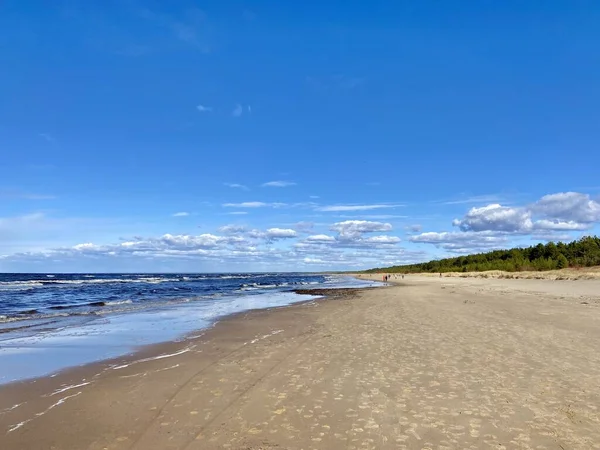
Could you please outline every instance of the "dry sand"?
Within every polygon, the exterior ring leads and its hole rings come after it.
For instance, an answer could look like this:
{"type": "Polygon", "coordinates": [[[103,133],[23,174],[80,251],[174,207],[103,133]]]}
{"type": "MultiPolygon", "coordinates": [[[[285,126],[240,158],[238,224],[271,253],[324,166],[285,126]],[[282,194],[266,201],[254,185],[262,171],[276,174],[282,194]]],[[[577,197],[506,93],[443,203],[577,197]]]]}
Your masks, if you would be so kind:
{"type": "Polygon", "coordinates": [[[257,449],[594,449],[600,448],[600,281],[489,280],[406,276],[402,285],[363,291],[336,298],[268,311],[256,311],[225,320],[202,336],[150,348],[130,358],[74,369],[58,376],[0,388],[0,449],[257,449]]]}
{"type": "MultiPolygon", "coordinates": [[[[518,279],[562,280],[600,280],[600,265],[595,267],[579,268],[571,268],[543,271],[526,271],[510,272],[497,270],[493,270],[480,272],[449,272],[443,273],[444,277],[477,278],[495,278],[518,279]]],[[[438,277],[439,273],[423,273],[416,275],[422,277],[438,277]]]]}

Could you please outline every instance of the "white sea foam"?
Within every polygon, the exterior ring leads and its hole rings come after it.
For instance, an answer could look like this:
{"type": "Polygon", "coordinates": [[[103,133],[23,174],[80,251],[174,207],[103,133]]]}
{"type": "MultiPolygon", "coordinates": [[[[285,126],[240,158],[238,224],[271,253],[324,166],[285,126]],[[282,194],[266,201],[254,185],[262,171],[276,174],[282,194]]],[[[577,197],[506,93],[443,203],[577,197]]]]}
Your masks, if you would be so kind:
{"type": "Polygon", "coordinates": [[[42,416],[54,408],[61,405],[61,404],[65,403],[65,401],[71,398],[73,398],[81,394],[83,392],[81,391],[77,393],[69,396],[67,396],[59,400],[44,411],[36,414],[36,417],[42,416]]]}
{"type": "Polygon", "coordinates": [[[260,341],[268,338],[272,336],[280,333],[284,331],[285,330],[277,330],[270,333],[254,339],[251,342],[250,340],[250,344],[254,344],[260,341]]]}
{"type": "Polygon", "coordinates": [[[175,282],[180,280],[173,278],[151,277],[133,278],[99,278],[84,276],[86,279],[52,279],[21,281],[8,281],[0,282],[0,290],[19,289],[30,289],[47,286],[73,285],[92,284],[103,284],[118,283],[122,284],[127,283],[146,283],[155,284],[165,282],[175,282]]]}
{"type": "Polygon", "coordinates": [[[118,366],[112,367],[113,370],[119,370],[130,366],[135,364],[157,360],[177,356],[190,351],[196,347],[192,346],[193,347],[188,347],[181,350],[177,352],[169,354],[165,354],[154,357],[146,358],[134,361],[131,363],[118,366]]]}
{"type": "Polygon", "coordinates": [[[8,429],[7,434],[12,432],[20,428],[32,420],[34,419],[28,419],[26,420],[21,422],[13,426],[8,429]]]}
{"type": "Polygon", "coordinates": [[[175,365],[150,371],[129,375],[125,375],[118,377],[121,378],[125,378],[144,377],[148,375],[149,374],[161,372],[177,368],[181,365],[179,364],[175,364],[175,365]]]}
{"type": "Polygon", "coordinates": [[[30,290],[39,287],[43,287],[42,283],[38,281],[14,281],[12,282],[0,282],[0,291],[9,291],[30,290]]]}
{"type": "Polygon", "coordinates": [[[104,305],[107,306],[112,306],[128,304],[132,304],[134,302],[131,300],[119,300],[115,301],[108,301],[104,302],[104,305]]]}
{"type": "Polygon", "coordinates": [[[26,403],[18,403],[20,404],[16,404],[11,407],[1,410],[0,411],[0,415],[5,414],[16,409],[26,403]]]}
{"type": "Polygon", "coordinates": [[[42,416],[50,411],[56,407],[62,405],[65,401],[69,399],[77,396],[81,394],[81,391],[77,393],[63,398],[59,400],[55,403],[50,406],[45,410],[34,415],[36,416],[26,420],[14,425],[8,429],[7,434],[12,432],[20,428],[26,424],[30,422],[36,418],[42,416]]]}
{"type": "Polygon", "coordinates": [[[66,391],[91,384],[91,382],[86,382],[78,384],[66,386],[59,389],[46,396],[50,397],[66,391]]]}

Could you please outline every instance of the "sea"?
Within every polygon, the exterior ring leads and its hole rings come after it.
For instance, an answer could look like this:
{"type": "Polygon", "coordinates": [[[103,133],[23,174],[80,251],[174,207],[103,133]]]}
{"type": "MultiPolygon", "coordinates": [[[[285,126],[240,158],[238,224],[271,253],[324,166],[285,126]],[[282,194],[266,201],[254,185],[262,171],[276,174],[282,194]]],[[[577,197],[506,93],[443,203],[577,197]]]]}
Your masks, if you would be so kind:
{"type": "Polygon", "coordinates": [[[325,288],[375,287],[382,283],[359,280],[349,276],[297,273],[161,274],[0,274],[0,384],[54,374],[63,369],[132,353],[141,346],[180,339],[212,326],[225,316],[249,310],[277,307],[317,298],[313,296],[295,294],[294,289],[325,288]]]}

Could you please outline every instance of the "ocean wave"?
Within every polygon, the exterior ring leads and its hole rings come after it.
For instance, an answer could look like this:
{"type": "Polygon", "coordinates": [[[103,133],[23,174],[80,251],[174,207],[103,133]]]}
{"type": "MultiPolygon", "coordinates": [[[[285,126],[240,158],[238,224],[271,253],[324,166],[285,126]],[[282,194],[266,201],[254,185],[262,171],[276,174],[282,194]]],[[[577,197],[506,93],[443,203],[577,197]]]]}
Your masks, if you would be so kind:
{"type": "Polygon", "coordinates": [[[113,306],[127,304],[131,304],[134,302],[128,299],[126,300],[119,300],[97,301],[79,304],[63,305],[50,306],[48,309],[53,310],[62,310],[79,308],[86,307],[96,307],[113,306]]]}
{"type": "Polygon", "coordinates": [[[120,305],[131,304],[134,302],[133,301],[128,299],[126,300],[121,300],[109,301],[101,302],[104,304],[101,306],[113,306],[120,305]]]}
{"type": "Polygon", "coordinates": [[[221,276],[219,276],[209,279],[240,279],[257,278],[250,275],[225,275],[221,276]]]}
{"type": "Polygon", "coordinates": [[[43,281],[15,281],[13,282],[0,282],[0,291],[14,291],[31,290],[39,287],[43,287],[43,281]]]}
{"type": "Polygon", "coordinates": [[[4,315],[0,316],[0,324],[5,323],[26,321],[35,320],[41,320],[61,318],[87,316],[103,316],[107,314],[130,312],[133,312],[137,309],[147,309],[142,307],[136,308],[111,308],[104,311],[100,310],[86,311],[68,312],[46,313],[36,311],[36,313],[28,314],[18,313],[15,315],[4,315]]]}
{"type": "MultiPolygon", "coordinates": [[[[132,311],[138,309],[148,309],[153,304],[143,305],[138,305],[135,307],[125,308],[114,308],[120,306],[133,305],[133,301],[127,298],[126,300],[102,301],[68,305],[58,305],[46,307],[47,311],[42,311],[35,309],[25,310],[10,314],[4,314],[0,315],[0,323],[37,319],[49,319],[59,317],[103,315],[109,313],[123,312],[132,311]],[[107,307],[105,311],[101,311],[103,307],[107,307]],[[81,310],[87,307],[87,310],[81,310]],[[62,311],[60,312],[51,312],[53,311],[62,311]],[[88,309],[91,307],[96,309],[88,309]]],[[[185,299],[178,299],[178,301],[172,303],[180,303],[189,300],[185,299]]],[[[162,304],[167,304],[170,302],[165,302],[162,304]]]]}
{"type": "Polygon", "coordinates": [[[22,316],[16,315],[0,315],[0,324],[16,322],[27,321],[34,319],[41,319],[61,317],[66,317],[70,314],[62,313],[58,313],[54,314],[39,314],[35,316],[21,315],[22,316]]]}
{"type": "Polygon", "coordinates": [[[261,289],[257,287],[245,286],[247,287],[242,287],[235,291],[237,292],[252,291],[259,290],[261,289]]]}
{"type": "Polygon", "coordinates": [[[73,305],[63,305],[49,306],[48,309],[53,310],[63,310],[77,308],[88,305],[86,304],[77,304],[73,305]]]}
{"type": "Polygon", "coordinates": [[[277,284],[273,284],[253,283],[247,284],[245,283],[241,285],[242,288],[249,287],[254,287],[266,289],[271,288],[287,285],[289,283],[277,284]]]}
{"type": "MultiPolygon", "coordinates": [[[[252,275],[232,275],[234,274],[213,276],[199,275],[188,275],[184,276],[176,275],[152,276],[137,276],[128,274],[118,275],[108,278],[99,278],[98,276],[89,274],[81,275],[77,278],[72,279],[56,278],[57,275],[52,275],[48,274],[39,279],[10,281],[0,281],[0,290],[28,290],[36,288],[59,286],[85,285],[104,284],[125,284],[129,283],[148,284],[152,284],[184,282],[206,282],[212,280],[245,279],[254,279],[274,276],[270,274],[252,275]]],[[[272,285],[266,282],[263,286],[268,287],[272,285]]]]}
{"type": "Polygon", "coordinates": [[[93,278],[67,280],[63,279],[44,279],[24,281],[16,281],[0,282],[0,290],[21,290],[46,287],[44,286],[77,285],[108,284],[117,284],[138,283],[155,284],[167,282],[176,282],[181,280],[174,278],[144,277],[146,278],[113,278],[109,279],[93,278]]]}
{"type": "Polygon", "coordinates": [[[289,275],[259,274],[229,274],[54,274],[52,279],[44,274],[19,276],[12,275],[0,275],[0,322],[45,319],[54,317],[85,316],[91,315],[102,316],[114,313],[144,311],[159,307],[198,301],[212,303],[218,308],[222,308],[229,298],[239,298],[248,297],[248,302],[255,302],[254,296],[265,294],[270,295],[293,286],[324,283],[325,277],[315,275],[293,274],[289,275]]]}

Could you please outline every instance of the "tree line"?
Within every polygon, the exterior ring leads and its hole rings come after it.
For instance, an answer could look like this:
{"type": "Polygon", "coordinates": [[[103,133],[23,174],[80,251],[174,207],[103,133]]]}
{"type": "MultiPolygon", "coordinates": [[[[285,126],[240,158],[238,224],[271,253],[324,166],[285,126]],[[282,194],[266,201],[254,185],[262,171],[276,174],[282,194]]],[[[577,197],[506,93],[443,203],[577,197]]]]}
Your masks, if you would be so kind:
{"type": "Polygon", "coordinates": [[[471,272],[476,271],[499,270],[511,272],[520,271],[540,271],[558,269],[570,267],[587,267],[600,265],[600,238],[596,236],[587,236],[569,243],[560,242],[556,243],[539,244],[525,248],[514,248],[507,250],[498,250],[482,253],[430,261],[425,263],[396,266],[384,268],[377,268],[364,271],[368,273],[386,272],[393,273],[406,273],[429,272],[435,273],[450,272],[471,272]]]}

